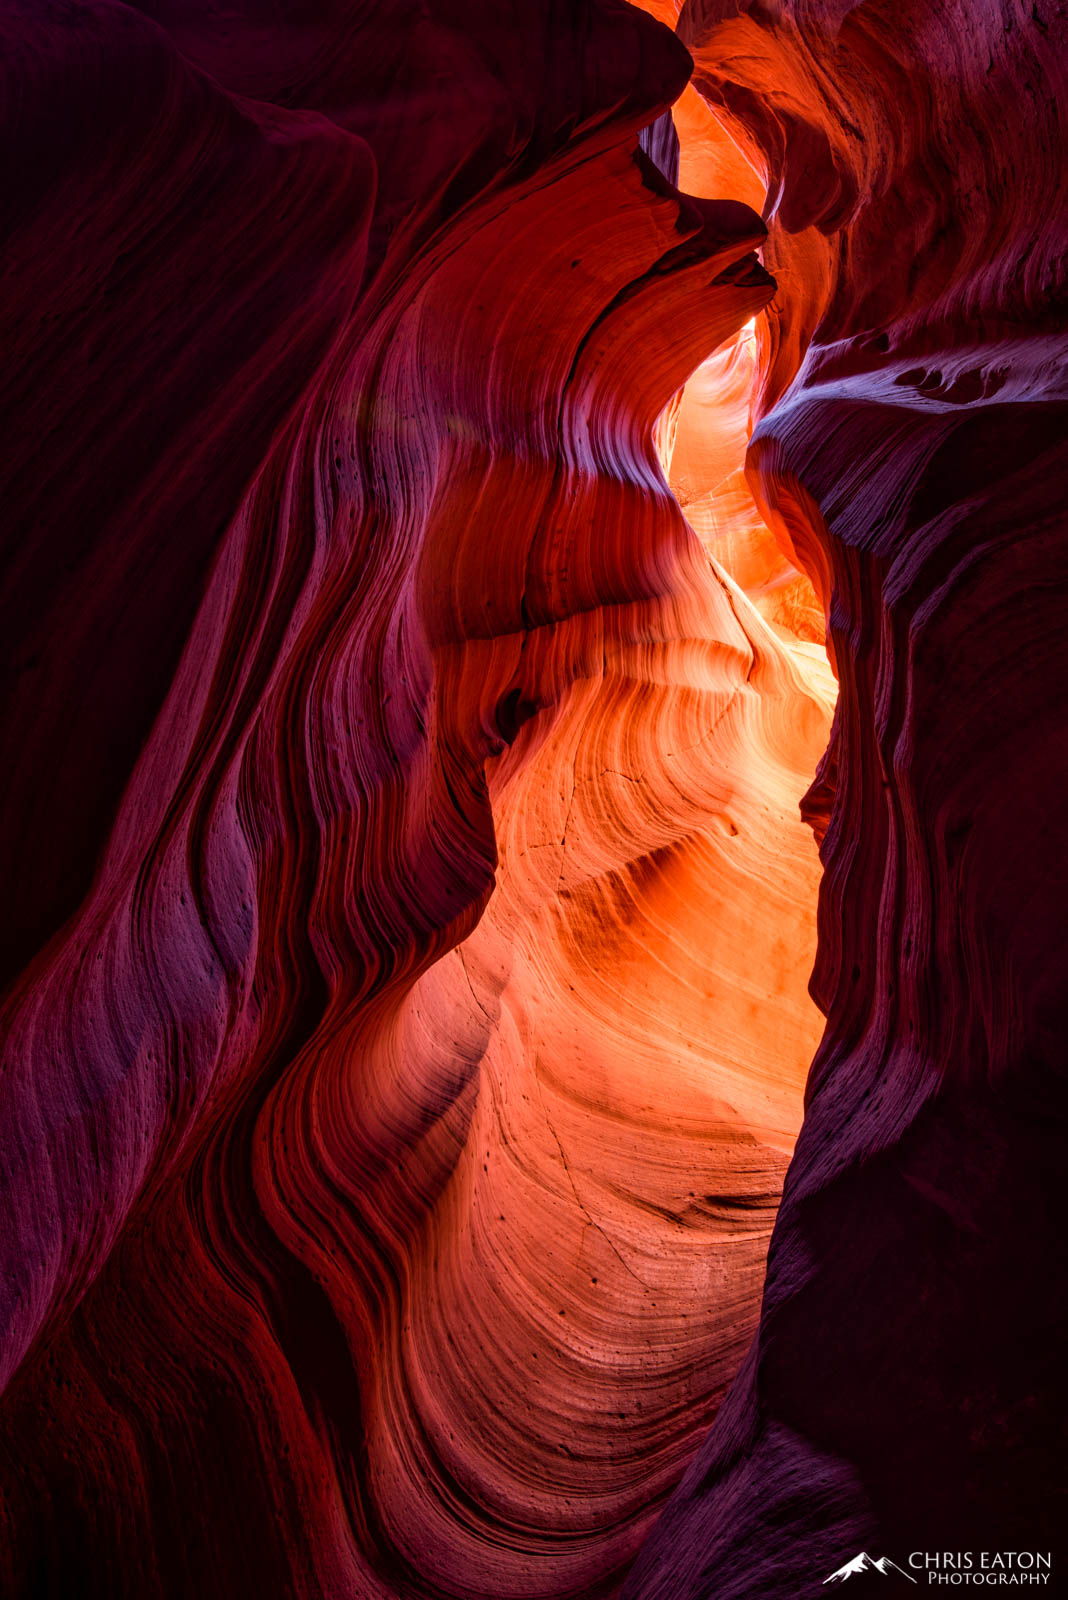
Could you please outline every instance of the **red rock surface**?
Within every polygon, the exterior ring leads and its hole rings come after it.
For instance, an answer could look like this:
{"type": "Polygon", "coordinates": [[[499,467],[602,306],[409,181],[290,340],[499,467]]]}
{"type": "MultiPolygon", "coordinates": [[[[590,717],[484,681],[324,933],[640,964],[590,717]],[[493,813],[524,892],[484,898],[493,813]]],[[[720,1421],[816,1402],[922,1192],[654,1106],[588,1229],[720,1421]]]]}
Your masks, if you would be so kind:
{"type": "Polygon", "coordinates": [[[1048,1546],[1058,1513],[1053,1442],[1063,1420],[1057,1215],[1064,879],[1054,826],[1064,773],[1058,231],[1063,220],[1057,17],[1010,6],[688,4],[677,19],[616,4],[285,3],[21,4],[3,13],[3,140],[15,175],[6,242],[1,483],[5,511],[5,1040],[0,1092],[1,1587],[13,1596],[428,1598],[805,1595],[862,1542],[992,1537],[1048,1546]]]}
{"type": "Polygon", "coordinates": [[[830,746],[805,808],[823,839],[818,952],[812,990],[829,1021],[806,1088],[806,1115],[773,1238],[759,1336],[717,1424],[624,1588],[628,1597],[808,1596],[855,1550],[1057,1549],[1066,1520],[1058,1441],[1065,1427],[1063,1201],[1064,858],[1052,835],[1065,777],[1062,623],[1066,570],[1063,270],[1065,65],[1063,15],[1050,5],[688,5],[678,28],[695,56],[695,85],[768,176],[766,261],[780,288],[766,315],[772,349],[760,421],[746,459],[756,504],[823,595],[841,691],[830,746]]]}

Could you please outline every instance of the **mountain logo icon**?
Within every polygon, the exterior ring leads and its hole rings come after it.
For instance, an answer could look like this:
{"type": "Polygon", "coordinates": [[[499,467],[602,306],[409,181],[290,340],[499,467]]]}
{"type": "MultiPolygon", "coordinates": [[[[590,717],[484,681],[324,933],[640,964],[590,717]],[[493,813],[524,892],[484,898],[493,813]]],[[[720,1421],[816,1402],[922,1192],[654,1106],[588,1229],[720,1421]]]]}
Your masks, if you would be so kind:
{"type": "Polygon", "coordinates": [[[887,1557],[873,1558],[863,1551],[854,1558],[846,1563],[823,1580],[824,1584],[841,1584],[856,1576],[866,1572],[876,1571],[885,1576],[896,1573],[914,1583],[918,1582],[915,1578],[887,1557]]]}

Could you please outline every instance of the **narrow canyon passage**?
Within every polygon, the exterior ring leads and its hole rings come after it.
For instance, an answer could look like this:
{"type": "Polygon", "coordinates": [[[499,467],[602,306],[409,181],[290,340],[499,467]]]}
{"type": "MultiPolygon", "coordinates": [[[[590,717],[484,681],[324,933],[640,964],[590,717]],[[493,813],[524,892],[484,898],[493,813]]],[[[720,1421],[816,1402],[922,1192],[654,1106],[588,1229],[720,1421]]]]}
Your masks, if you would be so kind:
{"type": "MultiPolygon", "coordinates": [[[[808,582],[779,552],[744,483],[750,407],[762,375],[754,317],[700,364],[656,423],[661,466],[704,537],[697,541],[659,489],[657,553],[670,532],[679,544],[651,602],[578,615],[518,641],[522,731],[486,767],[499,858],[494,893],[476,930],[418,982],[407,1001],[403,1068],[430,1076],[454,1033],[478,1043],[477,1100],[461,1157],[423,1233],[413,1276],[422,1302],[401,1350],[412,1414],[390,1413],[374,1443],[392,1459],[385,1515],[405,1549],[432,1553],[439,1588],[462,1595],[608,1593],[715,1413],[755,1331],[770,1228],[801,1116],[803,1085],[823,1024],[806,991],[815,950],[816,847],[798,809],[827,741],[835,689],[822,646],[822,615],[808,582]],[[412,1437],[429,1437],[471,1497],[462,1532],[412,1485],[412,1437]],[[564,682],[549,705],[540,686],[564,682]]],[[[747,181],[723,169],[727,138],[709,115],[681,153],[716,169],[716,192],[733,200],[747,181]]],[[[590,559],[614,529],[595,530],[590,559]]]]}
{"type": "Polygon", "coordinates": [[[4,694],[4,976],[0,1138],[0,1591],[22,1600],[785,1600],[816,1595],[849,1558],[992,1546],[1056,1552],[1063,1514],[1065,860],[1057,828],[1065,782],[1064,15],[1050,0],[648,0],[234,2],[14,0],[0,15],[3,138],[13,173],[3,326],[4,694]]]}

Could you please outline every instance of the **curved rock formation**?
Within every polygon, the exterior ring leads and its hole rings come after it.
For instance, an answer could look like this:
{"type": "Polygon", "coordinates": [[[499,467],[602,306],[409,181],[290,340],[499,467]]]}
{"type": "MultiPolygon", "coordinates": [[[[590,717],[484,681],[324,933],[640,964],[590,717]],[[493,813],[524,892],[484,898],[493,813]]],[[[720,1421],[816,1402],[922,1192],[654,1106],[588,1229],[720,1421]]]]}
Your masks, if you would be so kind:
{"type": "MultiPolygon", "coordinates": [[[[765,306],[775,287],[754,256],[765,229],[745,204],[683,199],[637,144],[638,132],[685,84],[688,58],[666,31],[621,7],[530,20],[523,39],[493,16],[324,11],[315,26],[242,12],[223,26],[181,4],[62,12],[34,35],[42,104],[76,83],[65,135],[45,145],[14,246],[20,347],[8,498],[25,521],[10,591],[24,670],[14,697],[18,873],[3,1093],[5,1244],[5,1589],[16,1594],[540,1595],[609,1593],[716,1407],[754,1328],[764,1254],[819,1020],[808,999],[817,861],[794,810],[826,739],[831,689],[819,661],[768,626],[679,515],[653,450],[653,423],[696,365],[765,306]],[[87,172],[110,204],[88,215],[72,277],[55,247],[87,172]],[[66,430],[59,488],[31,473],[52,428],[66,430]],[[67,815],[79,766],[87,786],[54,856],[26,848],[67,815]],[[126,192],[113,165],[137,143],[142,166],[126,192]],[[117,103],[113,85],[140,80],[144,99],[117,103]]],[[[650,156],[671,165],[671,139],[651,139],[650,156]]]]}
{"type": "Polygon", "coordinates": [[[768,522],[813,578],[825,604],[841,692],[830,746],[805,808],[823,840],[818,954],[812,989],[829,1021],[807,1085],[806,1116],[773,1237],[759,1336],[726,1408],[624,1589],[629,1597],[808,1596],[856,1549],[1056,1549],[1066,1513],[1059,1453],[1067,1402],[1059,1358],[1066,1308],[1059,1169],[1063,1156],[1064,873],[1050,832],[1063,781],[1064,413],[1063,277],[1065,37],[1056,7],[765,4],[686,6],[678,29],[695,56],[695,85],[768,174],[768,262],[781,288],[768,314],[772,346],[761,421],[748,454],[750,484],[768,522]]]}
{"type": "Polygon", "coordinates": [[[1060,759],[1055,193],[1059,172],[1053,18],[1012,8],[691,3],[676,13],[603,0],[507,10],[475,0],[315,0],[314,4],[20,0],[4,13],[3,141],[13,156],[4,382],[7,918],[0,1130],[1,1578],[11,1596],[521,1599],[807,1594],[863,1539],[1050,1538],[1049,1461],[1064,1402],[1052,1329],[1065,1301],[1054,1263],[1061,882],[1049,846],[1060,759]],[[1023,94],[1036,109],[1024,150],[1002,136],[1023,94]],[[819,1045],[765,1289],[765,1255],[819,1045]]]}

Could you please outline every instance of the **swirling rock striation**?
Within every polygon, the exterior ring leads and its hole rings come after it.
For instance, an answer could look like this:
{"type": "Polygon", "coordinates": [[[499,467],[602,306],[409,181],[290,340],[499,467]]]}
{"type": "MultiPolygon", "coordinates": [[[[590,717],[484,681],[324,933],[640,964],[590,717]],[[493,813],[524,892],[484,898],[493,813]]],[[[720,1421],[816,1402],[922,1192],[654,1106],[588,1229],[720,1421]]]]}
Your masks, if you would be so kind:
{"type": "Polygon", "coordinates": [[[0,1575],[10,1595],[392,1597],[461,1600],[807,1595],[856,1548],[1052,1545],[1060,1517],[1062,1258],[1064,878],[1055,827],[1063,785],[1063,20],[1050,4],[726,0],[682,6],[657,5],[413,3],[19,3],[4,11],[4,142],[11,155],[3,380],[5,880],[2,1130],[0,1575]]]}
{"type": "Polygon", "coordinates": [[[608,1596],[714,1413],[755,1327],[765,1253],[820,1020],[804,992],[814,944],[815,852],[795,808],[826,741],[832,693],[827,670],[704,549],[668,490],[653,441],[657,419],[697,366],[767,306],[775,285],[755,257],[766,231],[748,204],[679,195],[668,128],[637,142],[687,82],[689,58],[666,29],[624,6],[355,5],[50,4],[7,11],[5,140],[22,165],[10,238],[4,456],[11,692],[5,697],[10,873],[2,1117],[3,1589],[14,1596],[608,1596]]]}
{"type": "Polygon", "coordinates": [[[832,740],[805,809],[823,841],[818,953],[812,987],[828,1023],[807,1084],[806,1113],[773,1236],[759,1335],[710,1436],[624,1587],[631,1598],[817,1595],[826,1576],[857,1550],[1055,1550],[1066,1520],[1060,1445],[1067,1415],[1062,1349],[1068,1300],[1063,1251],[1065,876],[1053,821],[1064,785],[1065,357],[1063,305],[1065,36],[1062,8],[1043,5],[686,5],[678,27],[696,57],[695,85],[767,174],[768,261],[781,290],[768,314],[770,348],[762,416],[748,452],[749,483],[767,519],[821,592],[840,689],[832,740]]]}

